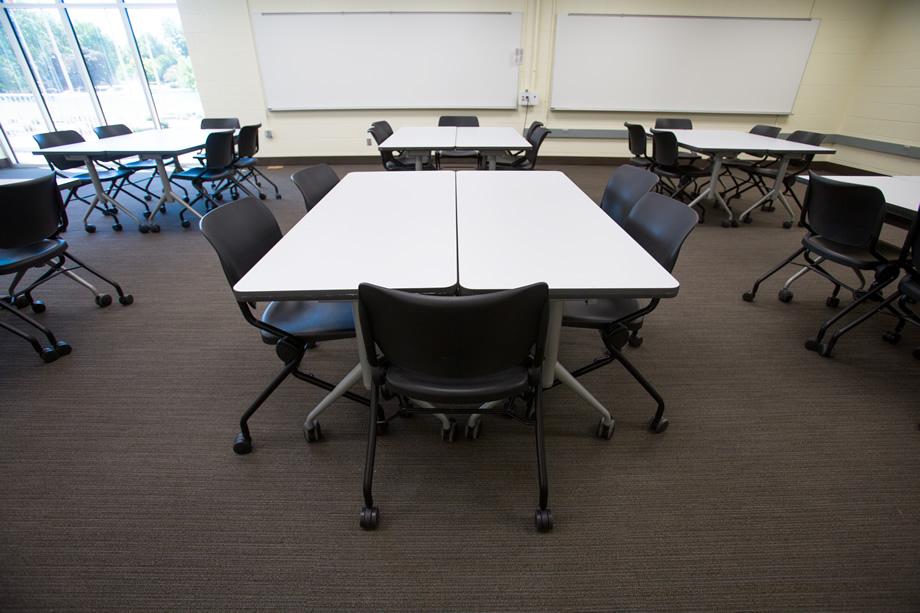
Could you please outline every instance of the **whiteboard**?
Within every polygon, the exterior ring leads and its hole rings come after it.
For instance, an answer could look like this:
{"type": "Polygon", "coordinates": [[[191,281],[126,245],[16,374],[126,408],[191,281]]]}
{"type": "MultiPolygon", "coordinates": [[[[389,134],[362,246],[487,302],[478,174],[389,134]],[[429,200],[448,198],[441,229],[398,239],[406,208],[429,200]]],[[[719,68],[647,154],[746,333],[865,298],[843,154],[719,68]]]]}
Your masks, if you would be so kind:
{"type": "Polygon", "coordinates": [[[819,25],[819,20],[801,19],[722,18],[628,15],[559,14],[557,24],[550,108],[557,110],[786,114],[791,112],[819,25]]]}
{"type": "Polygon", "coordinates": [[[520,58],[522,13],[372,12],[252,12],[252,24],[266,104],[270,111],[310,109],[350,109],[515,108],[520,58]]]}

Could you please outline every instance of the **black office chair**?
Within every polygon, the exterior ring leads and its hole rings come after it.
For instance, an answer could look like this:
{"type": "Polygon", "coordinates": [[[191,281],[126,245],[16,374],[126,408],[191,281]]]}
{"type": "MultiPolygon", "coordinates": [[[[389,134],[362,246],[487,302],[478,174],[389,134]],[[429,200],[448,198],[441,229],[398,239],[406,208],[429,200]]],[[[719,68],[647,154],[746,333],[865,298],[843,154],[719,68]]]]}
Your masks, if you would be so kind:
{"type": "MultiPolygon", "coordinates": [[[[746,158],[742,158],[737,155],[729,156],[724,157],[722,163],[722,176],[728,176],[733,182],[732,190],[739,190],[743,188],[743,182],[739,181],[732,171],[732,168],[741,169],[746,169],[756,165],[764,164],[769,160],[768,156],[760,153],[748,152],[742,152],[752,157],[746,158]]],[[[774,126],[762,124],[756,124],[749,131],[750,134],[772,138],[777,138],[781,130],[780,126],[774,126]]],[[[723,188],[723,193],[728,199],[729,190],[723,188]]]]}
{"type": "MultiPolygon", "coordinates": [[[[68,160],[62,155],[45,155],[46,161],[56,174],[64,178],[78,180],[78,184],[70,189],[64,204],[65,208],[74,197],[88,206],[92,205],[91,201],[78,195],[77,191],[82,187],[92,184],[92,180],[87,171],[70,175],[67,171],[84,167],[83,161],[68,160]]],[[[32,135],[41,150],[59,146],[85,142],[84,138],[78,132],[70,130],[52,132],[32,135]]],[[[116,169],[99,168],[97,173],[101,182],[110,184],[106,191],[110,196],[120,184],[131,175],[132,171],[120,168],[116,169]]],[[[90,233],[95,232],[96,226],[85,221],[94,207],[105,215],[112,218],[115,222],[111,227],[116,231],[121,231],[123,227],[118,218],[118,210],[103,202],[97,202],[95,206],[88,210],[84,220],[84,230],[90,233]]]]}
{"type": "MultiPolygon", "coordinates": [[[[238,118],[229,117],[227,118],[203,118],[200,122],[200,129],[233,130],[239,130],[241,126],[240,122],[238,118]]],[[[198,153],[193,156],[200,164],[204,165],[206,158],[206,153],[198,153]]]]}
{"type": "MultiPolygon", "coordinates": [[[[351,304],[346,301],[327,302],[307,301],[281,301],[268,303],[258,320],[254,313],[256,304],[237,302],[246,322],[260,330],[263,343],[274,345],[278,356],[285,364],[282,370],[247,409],[240,421],[241,432],[236,437],[233,447],[235,454],[246,454],[252,451],[253,445],[248,420],[281,383],[290,375],[328,391],[333,389],[334,385],[298,368],[306,350],[318,342],[355,337],[355,332],[351,304]]],[[[217,253],[230,287],[234,286],[283,236],[274,216],[264,203],[254,198],[245,198],[224,205],[206,214],[200,222],[201,231],[217,253]]],[[[317,421],[312,432],[307,433],[308,439],[314,441],[323,438],[317,421]]],[[[343,396],[368,406],[367,399],[348,392],[343,396]]]]}
{"type": "MultiPolygon", "coordinates": [[[[479,127],[480,124],[477,116],[440,116],[438,122],[438,127],[479,127]]],[[[435,163],[439,169],[442,158],[457,159],[476,159],[478,164],[479,156],[478,150],[446,150],[437,152],[435,163]]]]}
{"type": "MultiPolygon", "coordinates": [[[[542,126],[538,126],[533,131],[529,140],[531,148],[523,152],[523,155],[511,158],[499,158],[496,162],[496,170],[530,170],[534,169],[542,143],[551,132],[551,131],[542,126]]],[[[479,167],[483,167],[481,162],[479,167]]]]}
{"type": "Polygon", "coordinates": [[[337,185],[340,179],[333,169],[328,164],[318,164],[294,172],[291,176],[292,181],[300,191],[304,199],[306,209],[308,213],[312,210],[329,191],[337,185]]]}
{"type": "MultiPolygon", "coordinates": [[[[914,221],[903,244],[899,260],[899,264],[906,274],[901,279],[897,289],[873,308],[848,324],[835,331],[825,346],[827,356],[831,353],[839,338],[883,310],[895,316],[898,321],[894,329],[883,334],[882,339],[889,343],[898,344],[902,338],[901,333],[907,322],[920,327],[920,314],[915,311],[915,306],[920,300],[920,215],[914,221]]],[[[920,347],[912,351],[915,358],[920,359],[920,347]]]]}
{"type": "MultiPolygon", "coordinates": [[[[234,165],[235,157],[233,147],[234,136],[232,131],[210,133],[206,140],[206,154],[205,165],[177,171],[172,174],[171,178],[176,180],[189,181],[199,194],[189,205],[193,205],[199,200],[204,200],[206,211],[219,205],[216,196],[233,185],[251,197],[254,195],[236,178],[237,169],[234,165]],[[217,187],[210,192],[203,187],[205,182],[217,183],[217,187]]],[[[184,206],[180,211],[179,215],[183,227],[189,227],[190,223],[184,216],[186,210],[184,206]]]]}
{"type": "Polygon", "coordinates": [[[259,150],[259,129],[261,124],[243,126],[240,130],[237,139],[237,156],[232,165],[237,169],[237,178],[240,182],[247,181],[254,186],[260,199],[264,200],[266,196],[261,190],[260,178],[271,184],[276,193],[274,198],[281,199],[281,195],[278,186],[258,168],[255,156],[259,150]]]}
{"type": "MultiPolygon", "coordinates": [[[[565,301],[562,326],[597,329],[608,354],[572,372],[572,376],[579,377],[617,360],[657,403],[656,413],[648,427],[655,433],[665,432],[669,421],[663,417],[665,406],[664,400],[651,384],[621,351],[627,343],[637,348],[643,341],[637,336],[645,317],[657,307],[660,300],[656,298],[643,308],[636,299],[620,298],[565,301]]],[[[645,194],[633,208],[622,224],[623,229],[651,255],[664,268],[671,272],[675,265],[682,245],[698,222],[697,214],[684,204],[661,194],[651,192],[645,194]]],[[[611,439],[615,423],[606,424],[602,417],[595,432],[600,439],[611,439]]]]}
{"type": "MultiPolygon", "coordinates": [[[[767,156],[766,161],[737,168],[748,175],[746,179],[734,189],[734,193],[725,197],[727,202],[739,197],[748,191],[755,188],[763,195],[769,191],[770,187],[766,184],[767,180],[775,180],[780,166],[780,156],[767,156]]],[[[790,195],[801,210],[802,204],[793,188],[798,176],[809,172],[815,154],[804,155],[791,157],[783,181],[784,193],[790,195]]],[[[790,134],[787,140],[794,142],[815,146],[820,146],[825,138],[824,134],[808,131],[798,130],[790,134]]],[[[774,203],[770,202],[763,205],[760,210],[768,212],[775,210],[774,203]]],[[[746,217],[741,220],[750,224],[750,217],[746,217]]],[[[791,223],[785,222],[784,227],[791,227],[791,223]]]]}
{"type": "Polygon", "coordinates": [[[611,175],[603,194],[600,206],[615,222],[622,226],[633,207],[644,195],[653,189],[659,180],[657,175],[641,168],[627,164],[619,166],[611,175]]]}
{"type": "Polygon", "coordinates": [[[657,118],[654,125],[654,129],[667,130],[688,130],[693,129],[692,119],[686,118],[657,118]]]}
{"type": "Polygon", "coordinates": [[[641,168],[651,169],[654,163],[647,155],[647,136],[644,127],[639,124],[624,122],[624,126],[627,128],[628,144],[629,151],[632,153],[633,157],[629,159],[628,163],[641,168]]]}
{"type": "MultiPolygon", "coordinates": [[[[688,188],[693,187],[694,193],[698,191],[696,184],[698,180],[709,177],[712,169],[708,166],[701,166],[683,162],[679,155],[677,137],[670,131],[653,131],[653,157],[654,165],[652,171],[660,177],[667,180],[662,182],[662,186],[672,198],[679,199],[686,197],[692,200],[692,195],[687,193],[688,188]]],[[[701,203],[696,203],[700,210],[700,221],[705,220],[705,210],[701,203]]]]}
{"type": "MultiPolygon", "coordinates": [[[[878,188],[835,181],[811,172],[800,222],[807,230],[801,247],[775,267],[756,280],[751,290],[741,297],[748,302],[753,301],[760,286],[765,280],[789,264],[795,264],[821,276],[833,284],[832,294],[826,299],[826,305],[833,308],[839,305],[839,293],[842,287],[852,292],[856,300],[822,324],[816,337],[806,342],[806,347],[828,357],[834,345],[822,343],[823,337],[832,325],[861,304],[880,295],[882,290],[897,279],[899,249],[878,239],[886,213],[884,196],[878,188]],[[849,286],[824,268],[825,260],[852,269],[863,282],[863,272],[873,272],[873,281],[866,290],[849,286]],[[805,263],[794,262],[801,255],[805,263]]],[[[779,293],[780,302],[790,302],[793,297],[792,291],[785,287],[779,293]]]]}
{"type": "MultiPolygon", "coordinates": [[[[64,204],[54,174],[0,186],[0,275],[13,274],[13,279],[5,295],[0,300],[7,311],[15,312],[9,305],[14,305],[20,309],[29,305],[34,313],[43,313],[46,309],[45,303],[34,298],[33,291],[56,276],[65,275],[93,292],[97,306],[106,307],[112,303],[112,297],[101,292],[73,271],[83,269],[114,288],[121,304],[126,306],[133,303],[133,296],[124,293],[120,285],[109,279],[74,256],[68,249],[68,243],[59,236],[66,230],[68,222],[64,204]],[[27,272],[33,268],[45,269],[40,276],[23,289],[18,287],[27,272]]],[[[49,342],[49,346],[43,347],[27,334],[15,333],[28,340],[45,361],[51,361],[70,352],[70,347],[65,343],[56,340],[50,331],[34,320],[17,312],[18,317],[41,331],[49,342]]]]}
{"type": "Polygon", "coordinates": [[[532,136],[534,131],[539,127],[543,127],[545,123],[538,121],[533,121],[527,129],[524,134],[525,139],[529,141],[532,136]]]}
{"type": "Polygon", "coordinates": [[[360,518],[361,527],[369,530],[378,527],[379,512],[373,501],[372,488],[380,397],[383,391],[400,399],[400,413],[477,413],[494,410],[481,408],[484,403],[512,399],[524,395],[532,402],[536,434],[537,462],[540,501],[535,516],[536,528],[543,533],[553,527],[552,514],[547,507],[548,491],[544,443],[542,373],[548,314],[548,288],[544,282],[521,288],[473,296],[436,297],[391,290],[364,283],[359,286],[359,313],[365,348],[373,370],[367,454],[364,472],[364,504],[360,518]],[[436,404],[437,408],[422,408],[412,401],[436,404]]]}
{"type": "MultiPolygon", "coordinates": [[[[397,171],[404,170],[409,171],[415,169],[414,161],[407,156],[388,150],[379,150],[383,166],[386,170],[397,171]]],[[[393,134],[392,126],[386,121],[379,121],[373,123],[367,131],[373,138],[378,147],[388,138],[393,134]]],[[[432,170],[436,168],[435,163],[428,161],[423,164],[423,169],[432,170]]]]}

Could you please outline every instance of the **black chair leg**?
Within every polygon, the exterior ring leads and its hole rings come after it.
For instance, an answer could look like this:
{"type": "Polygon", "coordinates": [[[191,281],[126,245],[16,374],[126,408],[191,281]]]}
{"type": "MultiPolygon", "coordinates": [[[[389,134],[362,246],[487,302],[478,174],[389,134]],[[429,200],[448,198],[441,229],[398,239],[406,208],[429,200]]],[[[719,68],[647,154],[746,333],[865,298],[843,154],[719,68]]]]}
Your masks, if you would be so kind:
{"type": "Polygon", "coordinates": [[[753,302],[760,285],[767,279],[790,263],[806,251],[805,247],[801,247],[790,256],[781,262],[776,266],[756,280],[752,288],[749,292],[745,292],[742,296],[743,300],[747,302],[753,302]]]}
{"type": "Polygon", "coordinates": [[[298,366],[303,355],[303,351],[300,351],[298,355],[284,366],[282,370],[275,378],[260,394],[243,415],[240,420],[240,426],[241,430],[236,437],[233,447],[234,452],[241,455],[250,453],[252,450],[252,439],[248,425],[248,421],[264,402],[275,390],[298,366]]]}
{"type": "MultiPolygon", "coordinates": [[[[874,308],[867,312],[848,324],[835,331],[820,353],[823,357],[830,357],[839,338],[854,328],[860,325],[868,319],[883,309],[888,307],[900,296],[900,292],[894,292],[874,308]]],[[[898,324],[903,328],[903,320],[898,324]]]]}
{"type": "Polygon", "coordinates": [[[133,303],[133,296],[124,292],[120,284],[108,278],[90,266],[78,259],[71,252],[65,252],[62,257],[72,261],[80,267],[109,285],[116,291],[120,304],[127,306],[133,303]]]}
{"type": "Polygon", "coordinates": [[[52,331],[30,317],[25,315],[4,301],[0,301],[0,310],[5,310],[11,313],[16,317],[40,331],[45,336],[49,343],[49,347],[43,347],[35,337],[0,321],[0,326],[30,343],[39,356],[44,362],[49,363],[63,356],[70,354],[72,350],[71,346],[64,341],[58,341],[52,331]]]}
{"type": "Polygon", "coordinates": [[[535,527],[540,532],[547,532],[553,529],[553,517],[551,511],[547,508],[548,500],[548,483],[544,436],[543,407],[543,389],[539,378],[535,386],[536,390],[534,402],[535,433],[539,491],[539,506],[535,514],[535,527]]]}
{"type": "Polygon", "coordinates": [[[630,361],[619,351],[612,351],[613,357],[622,364],[629,373],[657,403],[657,409],[655,415],[649,423],[649,429],[656,433],[662,433],[669,427],[669,421],[663,415],[665,408],[665,403],[662,397],[652,385],[630,361]]]}
{"type": "Polygon", "coordinates": [[[366,458],[363,475],[363,490],[364,504],[360,516],[360,527],[365,530],[373,530],[377,528],[379,520],[379,510],[374,504],[372,492],[373,482],[373,474],[376,446],[379,393],[379,384],[374,381],[371,392],[371,401],[369,409],[369,425],[366,458]]]}
{"type": "MultiPolygon", "coordinates": [[[[254,172],[259,176],[260,176],[267,182],[272,186],[275,192],[275,199],[281,199],[281,195],[278,186],[270,179],[266,175],[256,168],[253,168],[254,172]]],[[[258,178],[255,183],[259,184],[258,178]]]]}
{"type": "Polygon", "coordinates": [[[876,296],[895,279],[891,279],[884,282],[878,283],[862,296],[837,313],[822,324],[815,338],[807,340],[805,344],[806,349],[817,352],[825,357],[829,357],[830,353],[828,346],[823,341],[824,337],[833,324],[844,317],[864,302],[871,300],[876,296]]]}

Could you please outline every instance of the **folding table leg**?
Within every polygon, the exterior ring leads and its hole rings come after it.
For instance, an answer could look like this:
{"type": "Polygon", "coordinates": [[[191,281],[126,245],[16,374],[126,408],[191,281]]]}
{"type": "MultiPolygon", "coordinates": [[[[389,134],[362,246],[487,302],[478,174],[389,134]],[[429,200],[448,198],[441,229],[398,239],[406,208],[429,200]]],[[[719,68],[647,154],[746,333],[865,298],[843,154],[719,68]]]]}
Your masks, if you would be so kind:
{"type": "Polygon", "coordinates": [[[784,228],[791,228],[796,219],[791,207],[783,194],[784,187],[783,183],[790,160],[789,154],[782,156],[773,187],[768,192],[742,213],[739,217],[744,221],[750,219],[749,215],[754,210],[768,202],[772,202],[777,198],[785,209],[788,215],[788,220],[782,223],[784,228]]]}
{"type": "Polygon", "coordinates": [[[690,207],[701,205],[706,198],[710,197],[727,213],[727,219],[722,222],[722,227],[737,227],[732,210],[725,201],[718,189],[718,179],[722,172],[723,158],[721,153],[714,153],[712,156],[712,169],[709,182],[705,189],[700,192],[688,205],[690,207]]]}
{"type": "MultiPolygon", "coordinates": [[[[174,202],[182,206],[200,219],[204,216],[190,206],[190,204],[177,195],[173,190],[166,167],[164,159],[162,155],[156,155],[154,157],[162,186],[162,194],[154,207],[148,220],[150,224],[150,229],[155,232],[159,232],[159,225],[153,223],[154,219],[159,212],[162,206],[170,202],[174,202]]],[[[183,227],[187,227],[191,224],[186,220],[182,220],[183,227]]]]}
{"type": "MultiPolygon", "coordinates": [[[[142,219],[136,215],[129,209],[125,207],[113,198],[109,196],[102,184],[92,158],[88,156],[84,156],[83,161],[90,177],[96,193],[96,196],[88,212],[93,210],[97,204],[109,204],[129,217],[137,223],[140,231],[144,233],[149,229],[142,219]]],[[[88,226],[87,222],[88,214],[84,219],[85,226],[88,226]]]]}

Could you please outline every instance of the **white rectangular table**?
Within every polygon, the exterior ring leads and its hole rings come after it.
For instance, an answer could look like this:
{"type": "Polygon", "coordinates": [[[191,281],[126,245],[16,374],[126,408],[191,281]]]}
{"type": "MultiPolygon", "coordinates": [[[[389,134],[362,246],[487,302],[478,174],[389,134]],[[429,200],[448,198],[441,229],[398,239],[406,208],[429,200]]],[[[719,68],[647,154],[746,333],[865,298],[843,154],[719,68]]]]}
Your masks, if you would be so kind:
{"type": "Polygon", "coordinates": [[[606,408],[557,361],[564,299],[609,297],[614,296],[643,299],[673,297],[679,290],[679,282],[669,273],[564,174],[557,171],[533,171],[517,173],[492,173],[462,171],[457,173],[457,218],[459,283],[461,291],[469,293],[508,289],[542,281],[549,285],[551,301],[543,383],[545,388],[552,386],[555,377],[594,407],[609,423],[610,415],[606,408]]]}
{"type": "Polygon", "coordinates": [[[530,150],[532,146],[521,134],[511,127],[458,127],[455,148],[463,150],[475,150],[481,152],[486,159],[489,170],[495,170],[498,156],[505,151],[530,150]]]}
{"type": "MultiPolygon", "coordinates": [[[[920,176],[863,176],[841,175],[821,175],[833,180],[861,185],[876,187],[882,191],[891,212],[912,219],[916,216],[920,207],[920,176]]],[[[797,180],[808,183],[808,175],[800,175],[797,180]]]]}
{"type": "Polygon", "coordinates": [[[475,150],[483,153],[490,170],[495,170],[497,163],[497,157],[504,151],[531,149],[530,143],[513,128],[506,127],[404,127],[396,129],[378,148],[385,151],[401,151],[414,160],[415,170],[421,170],[425,161],[429,159],[432,151],[467,150],[475,150]]]}
{"type": "Polygon", "coordinates": [[[713,162],[709,184],[689,205],[694,206],[708,197],[713,198],[727,214],[727,219],[722,223],[725,227],[738,225],[733,212],[717,189],[718,182],[724,160],[744,152],[754,154],[779,156],[780,160],[774,184],[765,195],[743,212],[738,218],[742,219],[752,211],[767,202],[777,199],[781,202],[788,214],[787,228],[796,221],[796,217],[783,193],[783,183],[790,160],[803,155],[816,154],[833,154],[836,150],[825,147],[818,147],[777,138],[768,137],[742,132],[726,130],[666,130],[675,134],[678,144],[686,149],[709,156],[713,162]]]}
{"type": "MultiPolygon", "coordinates": [[[[564,299],[611,296],[655,298],[676,296],[680,284],[561,172],[502,173],[437,171],[421,173],[350,173],[234,286],[235,297],[242,302],[292,299],[355,300],[359,283],[368,282],[409,291],[453,294],[502,290],[544,280],[551,286],[550,325],[547,343],[544,386],[552,386],[556,377],[599,411],[609,424],[610,414],[557,360],[564,299]]],[[[369,375],[357,318],[359,363],[310,413],[304,427],[309,429],[317,417],[361,378],[369,386],[369,375]]]]}
{"type": "Polygon", "coordinates": [[[202,149],[209,134],[220,130],[183,129],[151,130],[33,151],[37,155],[63,155],[66,159],[83,162],[92,181],[95,191],[95,196],[84,218],[84,225],[97,204],[108,203],[132,218],[143,232],[150,230],[157,231],[160,227],[153,222],[162,204],[173,202],[181,205],[200,218],[201,214],[196,211],[172,190],[165,164],[165,159],[202,149]],[[154,159],[162,185],[162,194],[148,219],[143,220],[107,194],[99,178],[94,160],[135,156],[154,159]]]}

